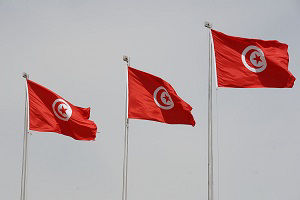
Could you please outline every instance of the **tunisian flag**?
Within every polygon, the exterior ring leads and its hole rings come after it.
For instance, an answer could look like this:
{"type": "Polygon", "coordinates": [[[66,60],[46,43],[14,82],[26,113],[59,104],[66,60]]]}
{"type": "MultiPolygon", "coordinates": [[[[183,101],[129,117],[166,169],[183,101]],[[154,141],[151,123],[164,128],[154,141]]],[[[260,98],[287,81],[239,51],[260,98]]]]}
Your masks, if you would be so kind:
{"type": "Polygon", "coordinates": [[[194,126],[195,122],[193,117],[191,113],[192,107],[181,99],[176,93],[172,86],[168,83],[160,78],[155,76],[133,68],[128,66],[128,85],[129,93],[128,118],[151,120],[171,124],[186,124],[194,126]]]}
{"type": "Polygon", "coordinates": [[[73,105],[69,102],[64,99],[60,96],[48,89],[32,81],[27,80],[29,99],[29,129],[31,130],[43,132],[54,132],[68,136],[69,136],[77,140],[95,140],[97,130],[97,126],[93,121],[89,120],[90,114],[90,108],[81,108],[73,105]]]}
{"type": "Polygon", "coordinates": [[[295,78],[288,70],[289,57],[288,52],[288,45],[279,42],[274,40],[270,40],[266,41],[257,39],[251,39],[229,36],[217,31],[212,30],[212,34],[214,46],[216,62],[216,66],[218,85],[220,87],[249,88],[292,88],[294,84],[295,78]]]}

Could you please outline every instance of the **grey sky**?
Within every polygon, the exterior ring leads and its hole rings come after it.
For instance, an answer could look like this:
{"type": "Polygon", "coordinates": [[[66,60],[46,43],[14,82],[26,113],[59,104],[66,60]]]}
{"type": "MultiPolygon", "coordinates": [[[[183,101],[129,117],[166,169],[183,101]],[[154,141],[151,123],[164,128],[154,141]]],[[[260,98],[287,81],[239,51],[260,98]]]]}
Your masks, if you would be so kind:
{"type": "MultiPolygon", "coordinates": [[[[140,120],[130,120],[129,135],[129,173],[128,200],[183,200],[203,200],[207,198],[207,85],[208,63],[208,32],[203,26],[204,21],[208,20],[212,22],[215,29],[230,35],[253,38],[268,39],[276,39],[289,45],[290,71],[298,78],[300,74],[299,66],[300,44],[300,5],[299,1],[237,1],[233,0],[221,1],[214,0],[210,1],[156,1],[94,1],[90,0],[12,1],[0,0],[0,64],[2,71],[0,81],[1,96],[0,115],[1,132],[0,137],[0,199],[19,199],[20,189],[24,111],[24,81],[20,74],[25,70],[32,80],[41,84],[57,93],[75,105],[83,107],[91,106],[91,119],[95,121],[100,132],[95,142],[76,141],[71,138],[53,133],[42,133],[34,132],[29,136],[28,200],[79,200],[83,199],[96,200],[120,200],[122,189],[122,170],[124,127],[125,65],[122,60],[122,55],[130,55],[133,67],[161,77],[172,85],[180,96],[194,108],[192,112],[196,121],[196,127],[180,125],[170,125],[140,120]]],[[[297,79],[293,89],[219,89],[214,99],[215,183],[215,194],[221,200],[251,200],[255,199],[274,200],[299,200],[300,169],[300,122],[300,103],[299,80],[297,79]]]]}

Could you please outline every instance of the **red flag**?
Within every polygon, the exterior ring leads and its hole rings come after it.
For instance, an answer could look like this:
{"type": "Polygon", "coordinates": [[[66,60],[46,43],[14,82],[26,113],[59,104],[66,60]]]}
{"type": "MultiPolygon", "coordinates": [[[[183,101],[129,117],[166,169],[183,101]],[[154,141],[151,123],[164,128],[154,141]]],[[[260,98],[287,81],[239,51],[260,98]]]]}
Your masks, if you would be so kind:
{"type": "Polygon", "coordinates": [[[294,84],[295,78],[288,70],[289,57],[288,52],[288,45],[272,40],[267,41],[256,39],[251,39],[229,36],[217,31],[213,30],[212,31],[213,40],[215,53],[218,85],[220,87],[249,88],[291,88],[294,84]]]}
{"type": "Polygon", "coordinates": [[[128,81],[129,93],[128,118],[151,120],[171,124],[186,124],[194,126],[195,122],[193,117],[191,113],[192,107],[181,99],[176,93],[172,86],[168,83],[160,78],[133,68],[128,66],[128,81]]]}
{"type": "Polygon", "coordinates": [[[73,105],[61,97],[50,90],[32,81],[27,80],[29,99],[29,129],[31,130],[43,132],[54,132],[65,135],[69,136],[77,140],[94,140],[96,136],[97,128],[96,124],[93,121],[89,120],[90,114],[90,108],[81,108],[73,105]]]}

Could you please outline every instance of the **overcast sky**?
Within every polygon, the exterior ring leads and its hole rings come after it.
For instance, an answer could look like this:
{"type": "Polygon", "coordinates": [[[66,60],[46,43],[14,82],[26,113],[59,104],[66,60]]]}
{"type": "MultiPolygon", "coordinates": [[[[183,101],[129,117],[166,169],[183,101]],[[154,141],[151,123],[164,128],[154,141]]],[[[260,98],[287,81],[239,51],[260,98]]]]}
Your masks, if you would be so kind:
{"type": "Polygon", "coordinates": [[[223,1],[178,0],[126,1],[60,0],[39,1],[29,0],[0,0],[0,63],[1,69],[0,88],[1,92],[0,117],[1,130],[0,139],[0,200],[19,200],[20,192],[24,114],[24,80],[20,74],[25,71],[30,74],[30,78],[55,92],[76,106],[91,107],[91,118],[98,126],[99,134],[94,142],[76,141],[69,137],[53,133],[32,132],[29,139],[28,182],[28,200],[121,200],[122,188],[122,166],[123,154],[126,66],[122,59],[123,54],[130,56],[132,66],[160,77],[169,82],[180,96],[193,107],[193,113],[197,126],[172,125],[140,120],[130,120],[129,141],[128,200],[207,200],[207,113],[208,31],[202,24],[207,20],[212,22],[215,29],[230,35],[253,38],[278,40],[289,45],[290,64],[289,69],[297,79],[293,89],[222,89],[214,90],[214,121],[215,195],[218,200],[251,200],[255,199],[274,200],[299,200],[300,196],[300,133],[300,60],[300,1],[295,0],[275,1],[258,0],[246,1],[229,0],[223,1]]]}

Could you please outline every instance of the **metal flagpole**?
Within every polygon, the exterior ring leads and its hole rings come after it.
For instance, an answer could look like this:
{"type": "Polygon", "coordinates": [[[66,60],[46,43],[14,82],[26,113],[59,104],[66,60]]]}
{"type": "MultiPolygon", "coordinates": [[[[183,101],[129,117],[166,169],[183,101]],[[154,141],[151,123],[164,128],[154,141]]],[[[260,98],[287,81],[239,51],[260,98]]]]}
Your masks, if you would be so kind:
{"type": "Polygon", "coordinates": [[[27,163],[28,151],[27,153],[28,146],[28,142],[29,124],[29,114],[28,109],[29,111],[28,94],[27,81],[29,78],[29,74],[25,73],[24,72],[22,76],[26,79],[25,88],[25,109],[24,124],[24,128],[23,147],[23,151],[22,166],[21,185],[21,192],[20,199],[22,200],[26,200],[26,190],[27,172],[27,163]]]}
{"type": "Polygon", "coordinates": [[[124,149],[123,168],[123,183],[122,196],[122,200],[127,200],[127,183],[128,165],[128,131],[129,127],[128,112],[128,68],[130,65],[130,58],[127,56],[123,56],[123,62],[124,60],[127,64],[126,73],[126,89],[125,108],[125,132],[124,145],[124,149]]]}
{"type": "Polygon", "coordinates": [[[209,64],[208,83],[208,200],[213,200],[213,143],[212,138],[213,140],[212,133],[212,55],[211,36],[211,32],[212,24],[208,22],[205,22],[205,27],[209,29],[209,64]]]}

